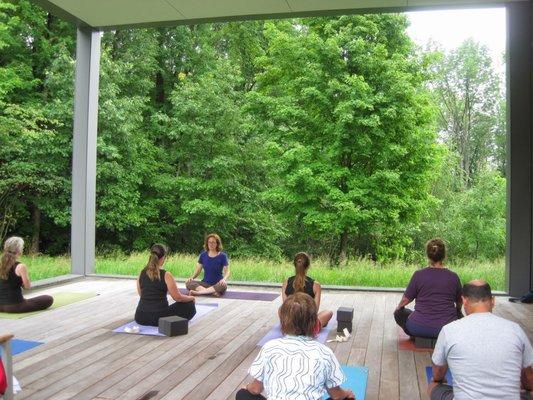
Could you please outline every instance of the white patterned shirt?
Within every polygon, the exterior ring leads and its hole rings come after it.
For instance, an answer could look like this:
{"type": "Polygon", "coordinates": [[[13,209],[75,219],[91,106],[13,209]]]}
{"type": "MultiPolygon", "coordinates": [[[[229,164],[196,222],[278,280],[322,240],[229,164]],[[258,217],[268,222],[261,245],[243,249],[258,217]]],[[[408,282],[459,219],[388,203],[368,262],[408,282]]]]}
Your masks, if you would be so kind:
{"type": "Polygon", "coordinates": [[[303,336],[285,336],[285,337],[269,341],[262,348],[249,370],[249,374],[254,378],[262,382],[268,400],[318,400],[322,398],[326,390],[341,385],[345,378],[338,361],[330,349],[316,340],[303,336]]]}

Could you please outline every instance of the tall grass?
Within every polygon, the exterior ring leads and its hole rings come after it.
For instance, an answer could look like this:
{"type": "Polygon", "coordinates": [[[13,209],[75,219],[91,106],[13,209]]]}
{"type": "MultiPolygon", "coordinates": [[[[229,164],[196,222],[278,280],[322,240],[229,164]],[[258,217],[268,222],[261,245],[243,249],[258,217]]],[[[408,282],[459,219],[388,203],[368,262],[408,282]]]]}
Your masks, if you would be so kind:
{"type": "MultiPolygon", "coordinates": [[[[329,268],[327,261],[322,259],[315,259],[308,274],[324,285],[358,286],[403,288],[407,285],[412,273],[425,265],[408,265],[399,261],[382,264],[376,263],[366,259],[352,259],[344,266],[340,268],[329,268]]],[[[267,282],[275,282],[280,283],[295,272],[290,261],[277,262],[258,258],[237,258],[231,260],[231,274],[230,281],[267,282]]],[[[458,274],[463,282],[478,278],[486,279],[494,290],[505,290],[505,259],[501,259],[493,261],[458,261],[448,266],[458,274]]],[[[129,255],[121,255],[98,257],[96,263],[96,273],[101,274],[131,275],[136,276],[146,263],[148,255],[144,253],[134,253],[129,255]]],[[[31,279],[35,280],[70,273],[70,259],[66,257],[54,257],[41,256],[37,257],[24,257],[23,261],[28,264],[31,279]]],[[[176,278],[186,278],[191,275],[197,262],[198,255],[182,254],[174,254],[168,258],[164,268],[172,273],[176,278]]]]}

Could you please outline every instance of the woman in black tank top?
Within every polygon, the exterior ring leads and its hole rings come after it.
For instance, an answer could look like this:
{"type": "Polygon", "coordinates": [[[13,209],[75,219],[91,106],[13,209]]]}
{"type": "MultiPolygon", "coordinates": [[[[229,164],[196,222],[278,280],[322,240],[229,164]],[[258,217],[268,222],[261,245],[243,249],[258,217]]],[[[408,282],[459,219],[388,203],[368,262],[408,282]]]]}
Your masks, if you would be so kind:
{"type": "Polygon", "coordinates": [[[159,318],[169,316],[178,316],[191,320],[196,313],[196,310],[193,296],[182,295],[178,289],[174,278],[170,272],[161,269],[166,259],[167,250],[164,245],[156,244],[151,247],[151,254],[147,265],[141,272],[137,280],[137,289],[140,299],[135,314],[135,321],[141,325],[158,326],[159,318]],[[175,303],[169,305],[167,298],[167,292],[172,297],[175,303]]]}
{"type": "MultiPolygon", "coordinates": [[[[285,281],[282,288],[282,296],[283,302],[289,296],[297,292],[302,292],[307,294],[313,298],[316,304],[318,310],[319,310],[321,297],[321,285],[306,275],[310,265],[310,258],[305,252],[301,252],[295,255],[294,262],[295,270],[296,274],[285,281]]],[[[320,323],[320,328],[325,327],[334,314],[329,310],[323,310],[318,312],[318,319],[320,323]]]]}
{"type": "Polygon", "coordinates": [[[53,302],[53,297],[46,295],[39,296],[28,299],[25,299],[22,294],[22,288],[26,289],[30,289],[31,285],[28,274],[27,266],[19,262],[18,259],[23,253],[24,242],[22,238],[18,237],[9,237],[4,244],[4,251],[0,260],[0,312],[13,313],[22,313],[42,310],[50,307],[53,302]]]}

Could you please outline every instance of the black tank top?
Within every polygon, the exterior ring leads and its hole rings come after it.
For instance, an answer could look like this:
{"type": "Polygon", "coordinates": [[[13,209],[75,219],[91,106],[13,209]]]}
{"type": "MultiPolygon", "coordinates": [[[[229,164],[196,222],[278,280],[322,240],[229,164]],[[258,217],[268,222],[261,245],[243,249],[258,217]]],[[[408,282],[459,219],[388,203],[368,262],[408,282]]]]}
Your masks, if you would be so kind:
{"type": "Polygon", "coordinates": [[[22,293],[22,287],[23,283],[22,278],[15,273],[15,269],[21,263],[16,262],[10,270],[9,270],[7,279],[0,279],[0,305],[8,305],[21,303],[24,299],[22,293]]]}
{"type": "MultiPolygon", "coordinates": [[[[303,292],[309,295],[314,299],[315,297],[314,290],[313,292],[314,281],[312,278],[308,277],[305,278],[305,283],[303,292]]],[[[295,279],[295,276],[293,276],[288,279],[286,287],[285,294],[288,296],[294,294],[294,288],[293,284],[295,279]]]]}
{"type": "Polygon", "coordinates": [[[155,279],[152,281],[147,275],[145,270],[142,271],[139,277],[139,281],[141,293],[138,309],[147,312],[154,312],[159,311],[168,307],[167,292],[167,286],[165,280],[165,275],[166,271],[164,269],[160,269],[160,279],[155,279]]]}

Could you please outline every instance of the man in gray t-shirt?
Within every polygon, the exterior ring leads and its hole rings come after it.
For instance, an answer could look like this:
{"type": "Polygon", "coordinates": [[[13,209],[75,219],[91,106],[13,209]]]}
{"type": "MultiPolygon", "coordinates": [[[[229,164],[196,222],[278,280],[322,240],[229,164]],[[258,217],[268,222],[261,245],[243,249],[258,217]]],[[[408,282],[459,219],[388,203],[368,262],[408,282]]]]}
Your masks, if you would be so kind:
{"type": "Polygon", "coordinates": [[[462,298],[467,317],[453,322],[443,327],[440,333],[432,356],[433,366],[433,380],[427,390],[432,400],[457,400],[472,399],[495,400],[516,400],[527,398],[527,392],[521,392],[521,388],[529,391],[533,391],[533,351],[530,341],[518,324],[491,314],[494,302],[490,287],[487,283],[477,280],[464,285],[462,298]],[[448,366],[453,377],[453,387],[442,383],[448,366]]]}

